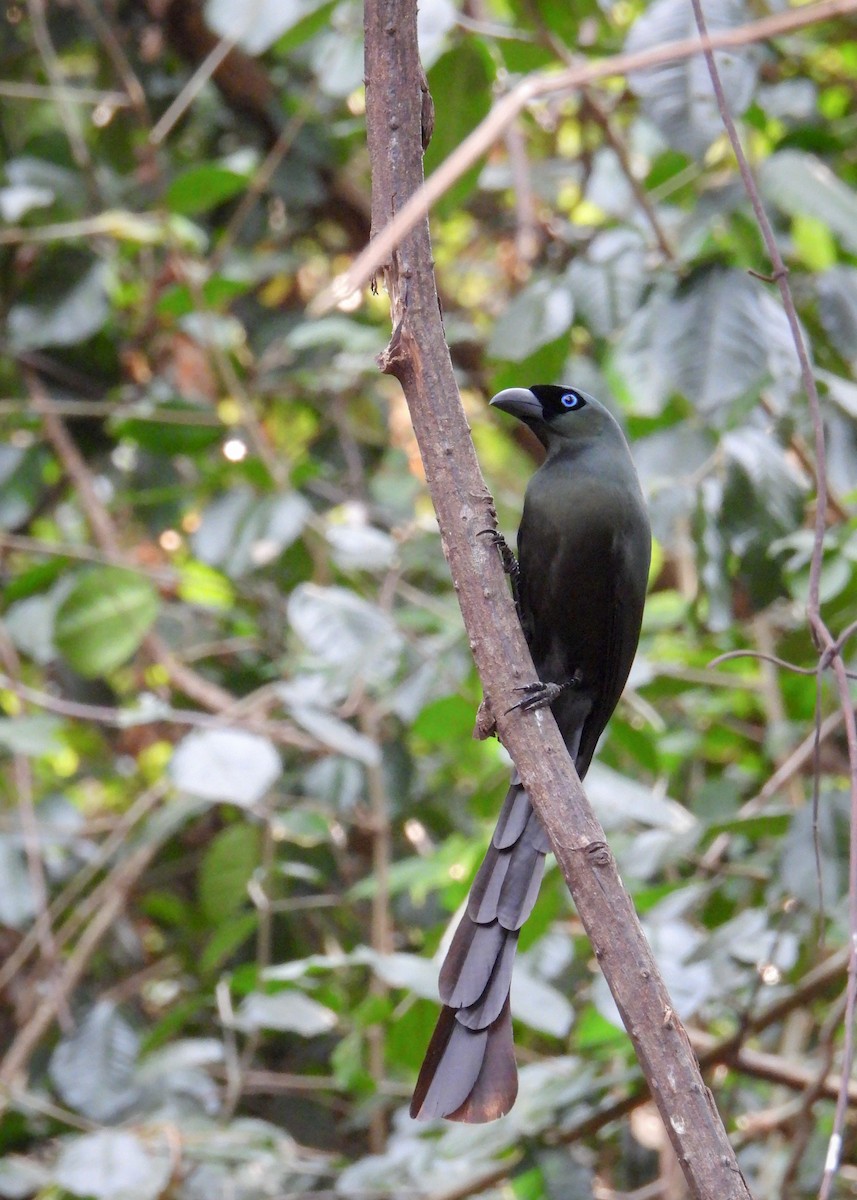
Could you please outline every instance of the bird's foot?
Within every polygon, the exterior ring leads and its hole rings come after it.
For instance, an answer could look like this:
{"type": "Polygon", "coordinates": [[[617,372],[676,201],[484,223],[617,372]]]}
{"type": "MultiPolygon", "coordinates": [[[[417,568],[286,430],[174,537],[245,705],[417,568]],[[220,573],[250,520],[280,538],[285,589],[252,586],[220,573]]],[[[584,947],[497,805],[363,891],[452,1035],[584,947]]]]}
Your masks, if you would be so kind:
{"type": "Polygon", "coordinates": [[[477,536],[490,536],[491,544],[497,547],[505,573],[511,577],[513,581],[518,581],[520,574],[520,568],[515,556],[502,533],[495,529],[486,529],[478,532],[477,536]]]}
{"type": "Polygon", "coordinates": [[[515,710],[532,711],[549,706],[564,692],[579,685],[582,677],[580,671],[576,671],[570,679],[562,683],[548,682],[539,681],[512,689],[518,693],[524,693],[524,698],[510,708],[506,710],[507,714],[515,710]]]}

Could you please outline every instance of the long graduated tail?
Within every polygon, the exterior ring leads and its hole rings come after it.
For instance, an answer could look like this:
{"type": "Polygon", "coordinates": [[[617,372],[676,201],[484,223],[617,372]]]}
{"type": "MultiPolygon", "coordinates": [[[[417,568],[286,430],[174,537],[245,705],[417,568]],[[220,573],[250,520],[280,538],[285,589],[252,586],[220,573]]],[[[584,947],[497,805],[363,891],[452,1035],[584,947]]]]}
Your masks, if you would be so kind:
{"type": "Polygon", "coordinates": [[[509,1111],[518,1093],[509,999],[512,970],[520,928],[529,915],[536,900],[550,843],[515,771],[488,852],[472,885],[467,905],[440,972],[439,989],[444,1006],[422,1066],[410,1108],[411,1116],[421,1120],[439,1117],[470,1123],[490,1122],[509,1111]]]}

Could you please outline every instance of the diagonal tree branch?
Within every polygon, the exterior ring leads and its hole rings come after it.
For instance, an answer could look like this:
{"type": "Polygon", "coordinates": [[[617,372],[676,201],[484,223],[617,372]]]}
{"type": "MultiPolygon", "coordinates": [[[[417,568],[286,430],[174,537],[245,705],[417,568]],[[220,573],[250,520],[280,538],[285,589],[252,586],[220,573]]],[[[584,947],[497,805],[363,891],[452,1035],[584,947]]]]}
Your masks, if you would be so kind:
{"type": "Polygon", "coordinates": [[[366,284],[389,259],[392,249],[423,221],[430,208],[450,187],[502,137],[509,126],[533,101],[549,95],[571,92],[597,80],[613,77],[692,57],[708,49],[730,48],[765,40],[857,10],[857,0],[821,0],[817,3],[779,13],[701,39],[688,38],[636,53],[617,55],[597,62],[574,66],[560,72],[540,72],[528,76],[498,101],[480,124],[469,134],[436,171],[398,206],[394,219],[382,231],[376,230],[372,241],[343,274],[339,276],[310,305],[311,315],[321,315],[366,284]]]}
{"type": "MultiPolygon", "coordinates": [[[[493,507],[479,469],[445,342],[434,279],[427,219],[424,214],[394,248],[384,272],[392,308],[393,335],[379,362],[383,370],[398,377],[407,399],[454,584],[486,696],[493,706],[499,733],[508,748],[547,831],[576,904],[652,1090],[692,1193],[699,1200],[748,1200],[749,1192],[682,1025],[678,1020],[612,856],[549,711],[503,713],[513,685],[536,677],[496,553],[478,534],[494,521],[493,507]]],[[[376,236],[417,193],[422,183],[423,103],[414,0],[367,0],[365,15],[368,143],[372,168],[372,230],[376,236]]]]}

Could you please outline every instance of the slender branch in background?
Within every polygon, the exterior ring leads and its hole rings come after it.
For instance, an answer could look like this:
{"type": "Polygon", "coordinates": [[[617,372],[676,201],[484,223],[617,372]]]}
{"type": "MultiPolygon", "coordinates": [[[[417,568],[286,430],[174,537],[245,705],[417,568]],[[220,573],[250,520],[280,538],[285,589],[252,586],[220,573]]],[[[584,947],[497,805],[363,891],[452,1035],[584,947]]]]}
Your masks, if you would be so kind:
{"type": "Polygon", "coordinates": [[[395,214],[345,272],[336,278],[309,306],[310,315],[322,315],[355,292],[363,288],[389,259],[395,247],[425,216],[437,200],[502,137],[509,125],[533,101],[550,95],[573,92],[591,82],[697,56],[708,46],[714,49],[735,47],[765,40],[857,10],[857,0],[822,0],[818,3],[779,13],[702,39],[687,38],[633,54],[620,54],[598,62],[558,72],[544,72],[531,74],[496,103],[492,110],[395,214]]]}
{"type": "Polygon", "coordinates": [[[46,100],[64,104],[72,104],[98,107],[102,105],[115,109],[131,107],[131,102],[128,96],[123,92],[62,85],[56,87],[36,84],[7,81],[0,81],[0,96],[12,99],[41,101],[46,100]]]}
{"type": "Polygon", "coordinates": [[[38,376],[31,369],[25,368],[23,373],[33,408],[40,417],[48,440],[62,463],[76,491],[85,515],[100,549],[116,561],[123,557],[117,532],[109,514],[97,494],[91,472],[63,422],[53,410],[49,397],[38,376]]]}
{"type": "MultiPolygon", "coordinates": [[[[791,1125],[792,1148],[788,1164],[782,1176],[783,1195],[789,1196],[796,1187],[798,1174],[807,1145],[814,1132],[813,1111],[817,1099],[824,1096],[835,1100],[842,1085],[839,1079],[831,1075],[836,1049],[836,1035],[847,1006],[847,987],[836,1003],[832,1005],[819,1030],[816,1043],[816,1054],[818,1061],[814,1077],[809,1080],[801,1098],[800,1106],[791,1125]],[[828,1083],[837,1085],[831,1097],[826,1090],[828,1083]]],[[[852,1089],[854,1085],[852,1081],[849,1085],[849,1102],[853,1104],[852,1089]]]]}
{"type": "MultiPolygon", "coordinates": [[[[98,187],[91,157],[81,127],[79,114],[76,108],[58,100],[56,108],[75,161],[85,179],[89,201],[93,208],[99,205],[98,187]]],[[[48,29],[45,0],[26,0],[34,42],[42,59],[48,77],[55,93],[63,92],[65,85],[62,68],[48,29]]]]}
{"type": "MultiPolygon", "coordinates": [[[[91,880],[110,860],[115,852],[128,838],[135,825],[157,804],[166,792],[166,785],[161,782],[141,794],[121,817],[112,832],[100,845],[94,856],[72,877],[50,905],[50,914],[53,924],[57,923],[61,916],[80,895],[91,880]]],[[[37,945],[36,929],[31,928],[24,936],[16,948],[4,961],[0,967],[0,993],[23,967],[37,945]]],[[[66,943],[74,930],[67,921],[58,934],[60,947],[66,943]]],[[[80,906],[76,906],[72,919],[79,920],[80,906]]]]}
{"type": "Polygon", "coordinates": [[[535,201],[525,138],[519,120],[509,125],[504,136],[504,140],[510,168],[515,209],[515,246],[518,269],[521,277],[526,277],[530,265],[538,256],[541,239],[536,213],[535,201]]]}
{"type": "Polygon", "coordinates": [[[12,1041],[0,1063],[0,1114],[14,1101],[29,1060],[55,1020],[60,1007],[72,994],[101,942],[110,931],[126,903],[129,891],[145,870],[158,847],[155,842],[138,849],[127,857],[111,878],[111,888],[79,939],[51,993],[38,1003],[34,1012],[12,1041]]]}
{"type": "MultiPolygon", "coordinates": [[[[241,422],[256,453],[279,491],[286,491],[288,483],[288,464],[274,452],[266,432],[256,414],[253,403],[229,356],[217,338],[211,338],[209,350],[211,361],[225,391],[235,402],[240,410],[241,422]]],[[[217,315],[211,312],[197,273],[192,270],[184,272],[184,280],[193,298],[197,314],[201,317],[209,316],[214,321],[217,315]]]]}
{"type": "Polygon", "coordinates": [[[310,114],[312,102],[318,97],[319,87],[316,81],[298,110],[283,128],[276,141],[254,174],[249,185],[231,216],[222,236],[209,260],[209,273],[216,273],[221,267],[225,257],[232,248],[241,229],[264,191],[268,188],[278,167],[291,149],[310,114]]]}
{"type": "MultiPolygon", "coordinates": [[[[582,111],[601,129],[608,144],[613,151],[638,205],[648,221],[662,255],[667,262],[675,261],[675,251],[662,225],[649,194],[633,170],[627,148],[622,138],[614,126],[607,108],[602,105],[593,89],[582,87],[580,91],[582,111]]],[[[539,29],[542,42],[556,54],[558,59],[571,68],[585,66],[585,60],[579,55],[575,55],[554,32],[547,27],[537,4],[532,2],[527,5],[529,17],[539,29]]]]}
{"type": "MultiPolygon", "coordinates": [[[[32,371],[25,368],[24,375],[34,408],[40,417],[47,437],[75,489],[85,516],[101,551],[118,563],[124,563],[124,558],[118,532],[110,514],[98,495],[89,468],[63,423],[54,410],[38,376],[32,371]]],[[[244,703],[222,687],[198,673],[181,661],[158,633],[152,630],[146,634],[142,644],[144,651],[164,668],[175,687],[209,711],[221,714],[225,722],[244,703]]],[[[319,743],[285,722],[277,722],[272,725],[277,731],[278,740],[307,749],[319,747],[319,743]]]]}
{"type": "MultiPolygon", "coordinates": [[[[130,105],[134,110],[140,127],[147,131],[151,124],[151,118],[145,92],[130,63],[119,39],[97,4],[92,0],[74,0],[85,18],[93,27],[124,86],[125,93],[122,97],[122,106],[130,105]]],[[[100,103],[109,107],[112,101],[104,100],[100,103]]]]}
{"type": "Polygon", "coordinates": [[[238,40],[238,33],[228,37],[221,38],[198,67],[179,94],[173,101],[150,132],[149,141],[151,145],[158,146],[163,142],[235,46],[238,40]]]}
{"type": "Polygon", "coordinates": [[[583,110],[601,129],[607,142],[613,150],[638,205],[649,223],[660,251],[665,261],[672,264],[676,258],[675,250],[664,228],[648,193],[633,169],[626,145],[611,121],[609,112],[601,103],[592,89],[582,89],[581,94],[583,110]]]}
{"type": "MultiPolygon", "coordinates": [[[[48,975],[52,975],[56,968],[58,957],[49,908],[49,896],[38,817],[35,809],[32,766],[27,756],[15,750],[12,755],[12,782],[20,820],[22,836],[35,915],[35,919],[30,931],[39,949],[48,975]]],[[[0,660],[15,679],[19,678],[21,665],[16,648],[0,621],[0,660]]],[[[71,1019],[67,1004],[63,998],[59,1011],[62,1022],[67,1025],[71,1019]]]]}
{"type": "MultiPolygon", "coordinates": [[[[737,814],[739,818],[749,817],[763,810],[766,804],[801,771],[812,761],[818,747],[841,728],[844,720],[842,710],[838,709],[824,720],[819,728],[807,736],[789,755],[757,794],[742,805],[737,814]]],[[[732,841],[732,835],[724,833],[716,837],[699,862],[699,868],[708,872],[717,870],[732,841]]]]}
{"type": "MultiPolygon", "coordinates": [[[[361,733],[372,740],[379,750],[379,761],[366,767],[367,788],[369,796],[372,848],[372,868],[374,887],[371,904],[371,946],[376,953],[387,956],[393,948],[390,908],[390,870],[392,850],[389,804],[380,753],[381,744],[379,715],[370,700],[364,700],[359,712],[361,733]]],[[[370,1074],[380,1094],[386,1073],[385,1052],[386,1039],[384,1026],[376,1021],[367,1032],[370,1074]]],[[[371,1113],[369,1129],[370,1149],[372,1153],[383,1153],[387,1138],[387,1114],[379,1105],[371,1113]]],[[[370,987],[372,995],[385,998],[389,989],[377,972],[373,972],[370,987]]]]}
{"type": "MultiPolygon", "coordinates": [[[[819,697],[816,704],[816,727],[821,726],[820,692],[822,672],[830,665],[833,671],[844,721],[849,762],[851,806],[849,860],[849,940],[850,952],[844,1034],[842,1080],[818,1200],[828,1200],[839,1167],[848,1100],[847,1086],[854,1058],[854,1024],[857,1005],[857,722],[849,689],[848,674],[839,647],[821,615],[820,586],[827,521],[827,483],[825,434],[820,402],[808,350],[802,332],[788,278],[788,272],[746,156],[724,90],[714,54],[709,44],[704,53],[719,111],[771,262],[796,351],[814,430],[816,501],[814,542],[811,561],[807,613],[811,633],[820,653],[817,668],[819,697]]],[[[707,28],[701,0],[691,0],[700,37],[707,38],[707,28]]]]}
{"type": "MultiPolygon", "coordinates": [[[[261,979],[271,963],[274,906],[268,893],[272,885],[276,854],[276,841],[274,835],[272,806],[269,798],[264,804],[262,826],[262,841],[259,867],[249,881],[247,890],[258,914],[255,967],[261,979]]],[[[227,1087],[223,1102],[223,1120],[231,1120],[245,1091],[247,1076],[261,1041],[261,1031],[257,1026],[249,1032],[239,1053],[234,1028],[228,1019],[224,1020],[224,1013],[228,1017],[232,1015],[231,998],[227,982],[223,981],[224,993],[218,992],[218,1004],[224,1029],[224,1050],[229,1069],[227,1073],[227,1087]]]]}

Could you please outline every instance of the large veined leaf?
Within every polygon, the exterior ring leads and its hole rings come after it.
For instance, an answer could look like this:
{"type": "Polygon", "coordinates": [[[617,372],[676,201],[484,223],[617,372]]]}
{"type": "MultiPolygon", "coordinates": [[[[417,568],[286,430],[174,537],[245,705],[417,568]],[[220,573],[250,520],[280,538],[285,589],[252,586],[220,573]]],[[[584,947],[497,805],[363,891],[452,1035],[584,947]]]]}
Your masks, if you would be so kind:
{"type": "Polygon", "coordinates": [[[107,291],[107,266],[98,261],[71,283],[61,275],[49,284],[45,281],[39,293],[29,302],[15,304],[8,314],[8,331],[11,344],[18,351],[37,347],[74,345],[88,339],[103,327],[108,317],[110,309],[107,291]]]}
{"type": "Polygon", "coordinates": [[[392,620],[383,610],[343,588],[303,584],[293,591],[288,604],[288,614],[291,624],[319,665],[336,669],[339,679],[361,677],[370,682],[381,682],[391,678],[398,666],[403,648],[403,641],[392,620]]]}
{"type": "Polygon", "coordinates": [[[827,271],[818,278],[819,311],[823,325],[839,353],[848,361],[857,362],[857,269],[849,266],[838,266],[827,271]]]}
{"type": "Polygon", "coordinates": [[[544,277],[531,284],[515,297],[497,322],[488,346],[488,353],[496,358],[518,362],[528,357],[541,347],[558,339],[569,330],[574,314],[574,304],[571,290],[566,280],[544,277]]]}
{"type": "Polygon", "coordinates": [[[232,38],[250,54],[260,54],[266,50],[285,33],[328,0],[258,0],[246,5],[236,5],[229,0],[208,0],[205,11],[205,23],[215,32],[225,38],[232,38]]]}
{"type": "Polygon", "coordinates": [[[97,1200],[154,1200],[163,1194],[172,1173],[172,1159],[166,1145],[154,1146],[156,1139],[149,1137],[145,1143],[132,1133],[122,1130],[106,1129],[68,1139],[61,1149],[54,1171],[54,1182],[60,1189],[78,1196],[93,1197],[97,1200]]]}
{"type": "Polygon", "coordinates": [[[566,274],[573,294],[576,308],[593,333],[605,337],[630,319],[637,306],[646,286],[645,256],[643,243],[639,236],[631,230],[611,230],[595,236],[585,255],[575,259],[566,274]]]}
{"type": "Polygon", "coordinates": [[[214,729],[193,732],[183,739],[174,752],[170,765],[170,773],[175,785],[186,793],[213,802],[233,803],[243,807],[249,807],[259,802],[280,775],[281,765],[279,756],[272,742],[263,736],[239,729],[214,729]]]}
{"type": "Polygon", "coordinates": [[[857,252],[857,193],[833,173],[828,166],[815,156],[796,150],[788,149],[777,152],[763,162],[759,170],[759,181],[765,198],[786,214],[809,216],[827,225],[839,238],[844,246],[852,252],[857,252]]]}
{"type": "Polygon", "coordinates": [[[77,672],[87,678],[102,675],[126,662],[136,650],[158,614],[159,598],[154,585],[144,576],[122,568],[108,566],[91,569],[82,574],[57,611],[54,627],[54,642],[64,657],[77,672]]]}
{"type": "Polygon", "coordinates": [[[91,1120],[102,1122],[113,1120],[128,1110],[138,1097],[140,1090],[133,1079],[139,1046],[139,1037],[111,1002],[98,1002],[72,1032],[57,1045],[50,1062],[51,1079],[64,1103],[91,1120]]]}
{"type": "Polygon", "coordinates": [[[732,418],[734,402],[751,395],[764,384],[773,384],[788,395],[798,380],[798,363],[786,317],[779,302],[758,283],[739,270],[709,270],[694,277],[675,296],[668,298],[660,293],[635,314],[617,352],[617,364],[633,396],[642,400],[647,410],[657,411],[672,391],[682,393],[713,425],[727,425],[732,418]]]}
{"type": "MultiPolygon", "coordinates": [[[[706,64],[702,56],[698,55],[629,75],[629,85],[642,101],[644,112],[664,135],[670,146],[700,158],[723,129],[706,64]]],[[[633,53],[660,46],[667,42],[698,36],[691,6],[684,0],[656,0],[634,24],[625,45],[626,52],[633,53]]],[[[756,84],[758,51],[751,47],[716,52],[716,61],[733,114],[740,114],[750,105],[756,84]]],[[[739,26],[751,18],[744,0],[708,0],[705,6],[706,23],[711,34],[739,26]]]]}

